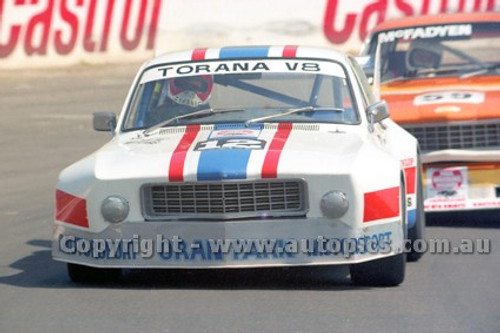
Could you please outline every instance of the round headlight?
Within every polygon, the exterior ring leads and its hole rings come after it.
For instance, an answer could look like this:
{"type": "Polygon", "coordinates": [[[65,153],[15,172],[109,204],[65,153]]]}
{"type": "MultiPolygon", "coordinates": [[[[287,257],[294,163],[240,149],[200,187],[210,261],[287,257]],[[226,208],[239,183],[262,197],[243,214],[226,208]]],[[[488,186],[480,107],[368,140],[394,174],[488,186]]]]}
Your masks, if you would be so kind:
{"type": "Polygon", "coordinates": [[[129,204],[127,200],[121,197],[117,196],[108,196],[103,202],[101,208],[101,212],[104,219],[108,221],[113,223],[117,223],[121,222],[128,216],[129,210],[129,204]]]}
{"type": "Polygon", "coordinates": [[[337,191],[330,191],[323,196],[321,200],[321,209],[324,215],[329,218],[339,218],[343,216],[347,211],[349,207],[349,203],[346,196],[343,192],[337,191]]]}

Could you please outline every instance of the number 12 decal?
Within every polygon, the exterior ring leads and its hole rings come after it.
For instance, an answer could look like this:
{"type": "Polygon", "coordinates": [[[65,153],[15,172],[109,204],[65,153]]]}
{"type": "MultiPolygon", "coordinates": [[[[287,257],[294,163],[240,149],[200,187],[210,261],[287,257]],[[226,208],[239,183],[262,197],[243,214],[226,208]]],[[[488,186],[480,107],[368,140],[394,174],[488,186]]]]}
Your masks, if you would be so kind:
{"type": "Polygon", "coordinates": [[[197,143],[194,149],[196,151],[210,150],[219,149],[245,149],[260,150],[265,148],[266,142],[265,140],[255,139],[229,139],[212,139],[204,141],[197,143]]]}

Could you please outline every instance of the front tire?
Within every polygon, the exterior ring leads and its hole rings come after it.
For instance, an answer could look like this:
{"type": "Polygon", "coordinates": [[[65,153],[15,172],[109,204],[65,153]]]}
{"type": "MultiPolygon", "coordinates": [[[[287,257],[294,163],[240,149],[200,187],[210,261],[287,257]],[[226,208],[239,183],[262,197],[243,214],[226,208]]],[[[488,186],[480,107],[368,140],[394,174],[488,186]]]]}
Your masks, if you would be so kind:
{"type": "Polygon", "coordinates": [[[115,282],[120,278],[121,274],[121,269],[113,268],[98,268],[81,265],[77,264],[69,263],[67,265],[68,274],[71,280],[76,283],[104,283],[115,282]]]}
{"type": "Polygon", "coordinates": [[[417,195],[416,220],[414,226],[408,230],[408,239],[407,260],[410,262],[416,262],[423,256],[423,252],[416,252],[413,245],[417,239],[424,239],[425,220],[424,201],[423,189],[422,170],[421,166],[419,161],[417,161],[417,195]]]}
{"type": "Polygon", "coordinates": [[[400,284],[404,281],[405,275],[406,257],[404,252],[396,255],[363,263],[350,265],[350,269],[351,279],[354,284],[366,286],[396,286],[400,284]]]}

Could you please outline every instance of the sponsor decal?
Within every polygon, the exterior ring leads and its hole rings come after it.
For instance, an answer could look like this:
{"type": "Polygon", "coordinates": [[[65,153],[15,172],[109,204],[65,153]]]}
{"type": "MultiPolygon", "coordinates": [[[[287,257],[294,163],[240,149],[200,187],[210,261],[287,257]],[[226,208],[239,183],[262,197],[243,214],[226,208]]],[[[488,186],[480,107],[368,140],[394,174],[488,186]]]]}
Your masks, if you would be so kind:
{"type": "Polygon", "coordinates": [[[148,80],[142,80],[142,82],[146,82],[152,79],[159,79],[167,77],[173,77],[187,75],[225,74],[230,73],[249,73],[254,72],[258,73],[267,72],[319,72],[323,70],[333,75],[344,77],[343,71],[338,65],[331,63],[308,62],[304,61],[285,62],[273,60],[263,61],[244,61],[234,61],[199,63],[190,63],[175,65],[163,66],[156,69],[157,74],[147,78],[148,80]]]}
{"type": "Polygon", "coordinates": [[[153,145],[161,143],[164,139],[162,138],[146,138],[140,137],[142,138],[133,139],[126,142],[125,143],[126,145],[135,144],[140,144],[153,145]]]}
{"type": "Polygon", "coordinates": [[[157,69],[161,74],[162,77],[170,76],[171,72],[173,72],[177,75],[202,74],[214,74],[238,72],[261,72],[270,71],[269,66],[264,62],[260,61],[244,62],[241,61],[237,62],[233,62],[198,64],[186,64],[182,65],[161,67],[157,69]]]}
{"type": "Polygon", "coordinates": [[[215,149],[254,149],[261,150],[265,148],[266,142],[265,140],[253,139],[236,138],[232,139],[224,138],[222,139],[214,139],[198,142],[195,147],[193,151],[201,151],[215,149]]]}
{"type": "Polygon", "coordinates": [[[427,168],[427,198],[443,198],[466,199],[467,197],[468,184],[467,167],[434,168],[427,168]]]}
{"type": "Polygon", "coordinates": [[[402,159],[401,162],[402,166],[405,167],[409,167],[415,164],[415,159],[413,158],[405,158],[407,159],[402,159]]]}
{"type": "Polygon", "coordinates": [[[450,12],[487,11],[492,11],[499,10],[498,1],[486,0],[462,1],[435,0],[437,1],[423,0],[397,0],[393,1],[385,0],[366,0],[360,1],[338,0],[328,0],[326,6],[323,22],[323,32],[328,41],[333,44],[344,44],[352,40],[365,40],[368,34],[376,25],[385,21],[390,18],[443,13],[450,12]]]}
{"type": "Polygon", "coordinates": [[[0,58],[5,58],[20,49],[28,56],[46,56],[53,52],[58,55],[66,55],[81,49],[88,54],[109,52],[110,45],[118,43],[124,51],[135,51],[142,48],[149,50],[154,50],[162,0],[124,1],[61,1],[49,0],[41,1],[37,0],[25,1],[1,0],[0,5],[0,29],[2,33],[2,40],[0,44],[0,58]]]}
{"type": "MultiPolygon", "coordinates": [[[[24,56],[28,57],[37,56],[47,58],[74,55],[84,59],[98,55],[111,57],[116,51],[124,53],[155,49],[156,40],[163,32],[170,33],[167,16],[179,8],[189,10],[188,5],[179,0],[172,1],[175,6],[167,6],[166,1],[156,0],[112,0],[108,1],[86,0],[65,1],[47,0],[1,0],[0,5],[0,29],[2,33],[0,44],[0,58],[14,57],[10,59],[13,63],[24,56]]],[[[500,9],[498,1],[490,0],[464,0],[458,1],[438,0],[434,1],[426,0],[363,0],[354,2],[347,0],[328,0],[324,2],[318,2],[303,4],[309,9],[300,13],[302,20],[314,22],[319,15],[323,16],[322,31],[326,41],[332,44],[343,45],[346,51],[358,48],[360,43],[376,25],[390,18],[450,12],[481,11],[496,11],[500,9]]],[[[269,5],[269,9],[280,19],[286,20],[287,14],[282,8],[284,0],[269,5]]],[[[226,1],[226,12],[242,12],[248,1],[232,2],[226,1]]],[[[293,45],[284,49],[283,57],[295,57],[293,45]]],[[[237,47],[225,51],[224,56],[239,56],[237,47]]],[[[308,43],[321,37],[319,31],[307,37],[308,43]]],[[[254,50],[254,56],[265,54],[266,49],[261,47],[254,50]]],[[[224,20],[223,14],[213,16],[215,21],[224,20]]],[[[201,49],[192,60],[205,56],[201,49]]],[[[191,20],[196,21],[198,15],[192,15],[191,20]]],[[[23,59],[28,63],[29,59],[23,59]]]]}
{"type": "Polygon", "coordinates": [[[244,129],[234,130],[213,130],[210,136],[212,138],[229,138],[234,137],[245,138],[245,137],[249,138],[256,137],[260,134],[260,130],[255,129],[243,128],[244,129]]]}
{"type": "Polygon", "coordinates": [[[261,47],[231,48],[227,47],[218,49],[196,49],[192,51],[191,60],[194,62],[170,64],[158,67],[145,72],[141,79],[141,83],[145,83],[150,81],[173,77],[196,75],[206,75],[236,73],[292,72],[318,72],[323,71],[328,74],[344,78],[345,74],[341,66],[335,63],[329,62],[319,62],[300,60],[292,61],[291,59],[296,57],[298,46],[285,46],[283,47],[261,47]],[[256,60],[258,56],[265,59],[256,60]],[[212,60],[205,62],[196,62],[196,61],[212,60]]]}
{"type": "Polygon", "coordinates": [[[432,198],[425,201],[424,207],[425,211],[433,211],[452,210],[483,209],[500,208],[500,199],[477,199],[473,200],[461,198],[454,198],[432,198]]]}
{"type": "Polygon", "coordinates": [[[456,25],[452,24],[450,25],[429,26],[423,27],[415,27],[403,29],[380,32],[378,36],[379,43],[385,43],[392,42],[399,39],[406,40],[451,37],[466,37],[472,35],[472,24],[458,24],[456,25]]]}
{"type": "Polygon", "coordinates": [[[141,77],[141,83],[173,77],[199,75],[229,74],[258,73],[272,72],[281,73],[313,73],[322,72],[325,74],[345,78],[345,73],[342,67],[337,63],[326,61],[319,61],[295,59],[296,55],[299,47],[291,46],[283,47],[265,47],[271,55],[265,55],[261,52],[255,52],[255,48],[251,47],[238,49],[238,52],[234,51],[227,51],[228,48],[212,49],[195,49],[192,53],[191,58],[192,62],[166,64],[147,70],[141,77]],[[260,53],[264,59],[255,59],[254,57],[260,53]],[[241,53],[242,57],[235,57],[241,53]]]}
{"type": "Polygon", "coordinates": [[[94,238],[90,239],[68,235],[59,235],[58,240],[58,251],[64,254],[101,260],[119,260],[156,259],[163,261],[224,261],[269,260],[285,258],[328,256],[340,256],[347,258],[357,254],[368,254],[389,253],[392,249],[392,231],[384,231],[377,233],[368,234],[354,238],[333,238],[321,236],[301,239],[293,238],[274,238],[196,239],[189,241],[177,236],[167,237],[160,234],[153,238],[145,238],[136,234],[129,238],[94,238]]]}
{"type": "Polygon", "coordinates": [[[463,198],[445,197],[440,197],[436,198],[430,198],[425,201],[424,210],[444,210],[465,209],[470,208],[470,206],[467,199],[463,198]]]}

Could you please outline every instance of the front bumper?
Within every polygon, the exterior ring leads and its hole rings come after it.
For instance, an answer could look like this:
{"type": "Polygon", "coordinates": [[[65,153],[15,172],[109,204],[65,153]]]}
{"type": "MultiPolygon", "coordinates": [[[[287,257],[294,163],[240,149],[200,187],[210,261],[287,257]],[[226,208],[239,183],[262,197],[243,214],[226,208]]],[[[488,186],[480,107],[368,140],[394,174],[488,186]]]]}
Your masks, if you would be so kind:
{"type": "Polygon", "coordinates": [[[212,222],[203,221],[127,222],[110,226],[102,232],[94,233],[85,230],[72,228],[62,223],[56,225],[53,242],[53,256],[55,260],[97,267],[141,268],[224,268],[322,265],[351,264],[381,258],[402,252],[403,230],[400,220],[380,221],[355,229],[342,223],[334,224],[330,220],[297,218],[264,220],[212,222]]]}

